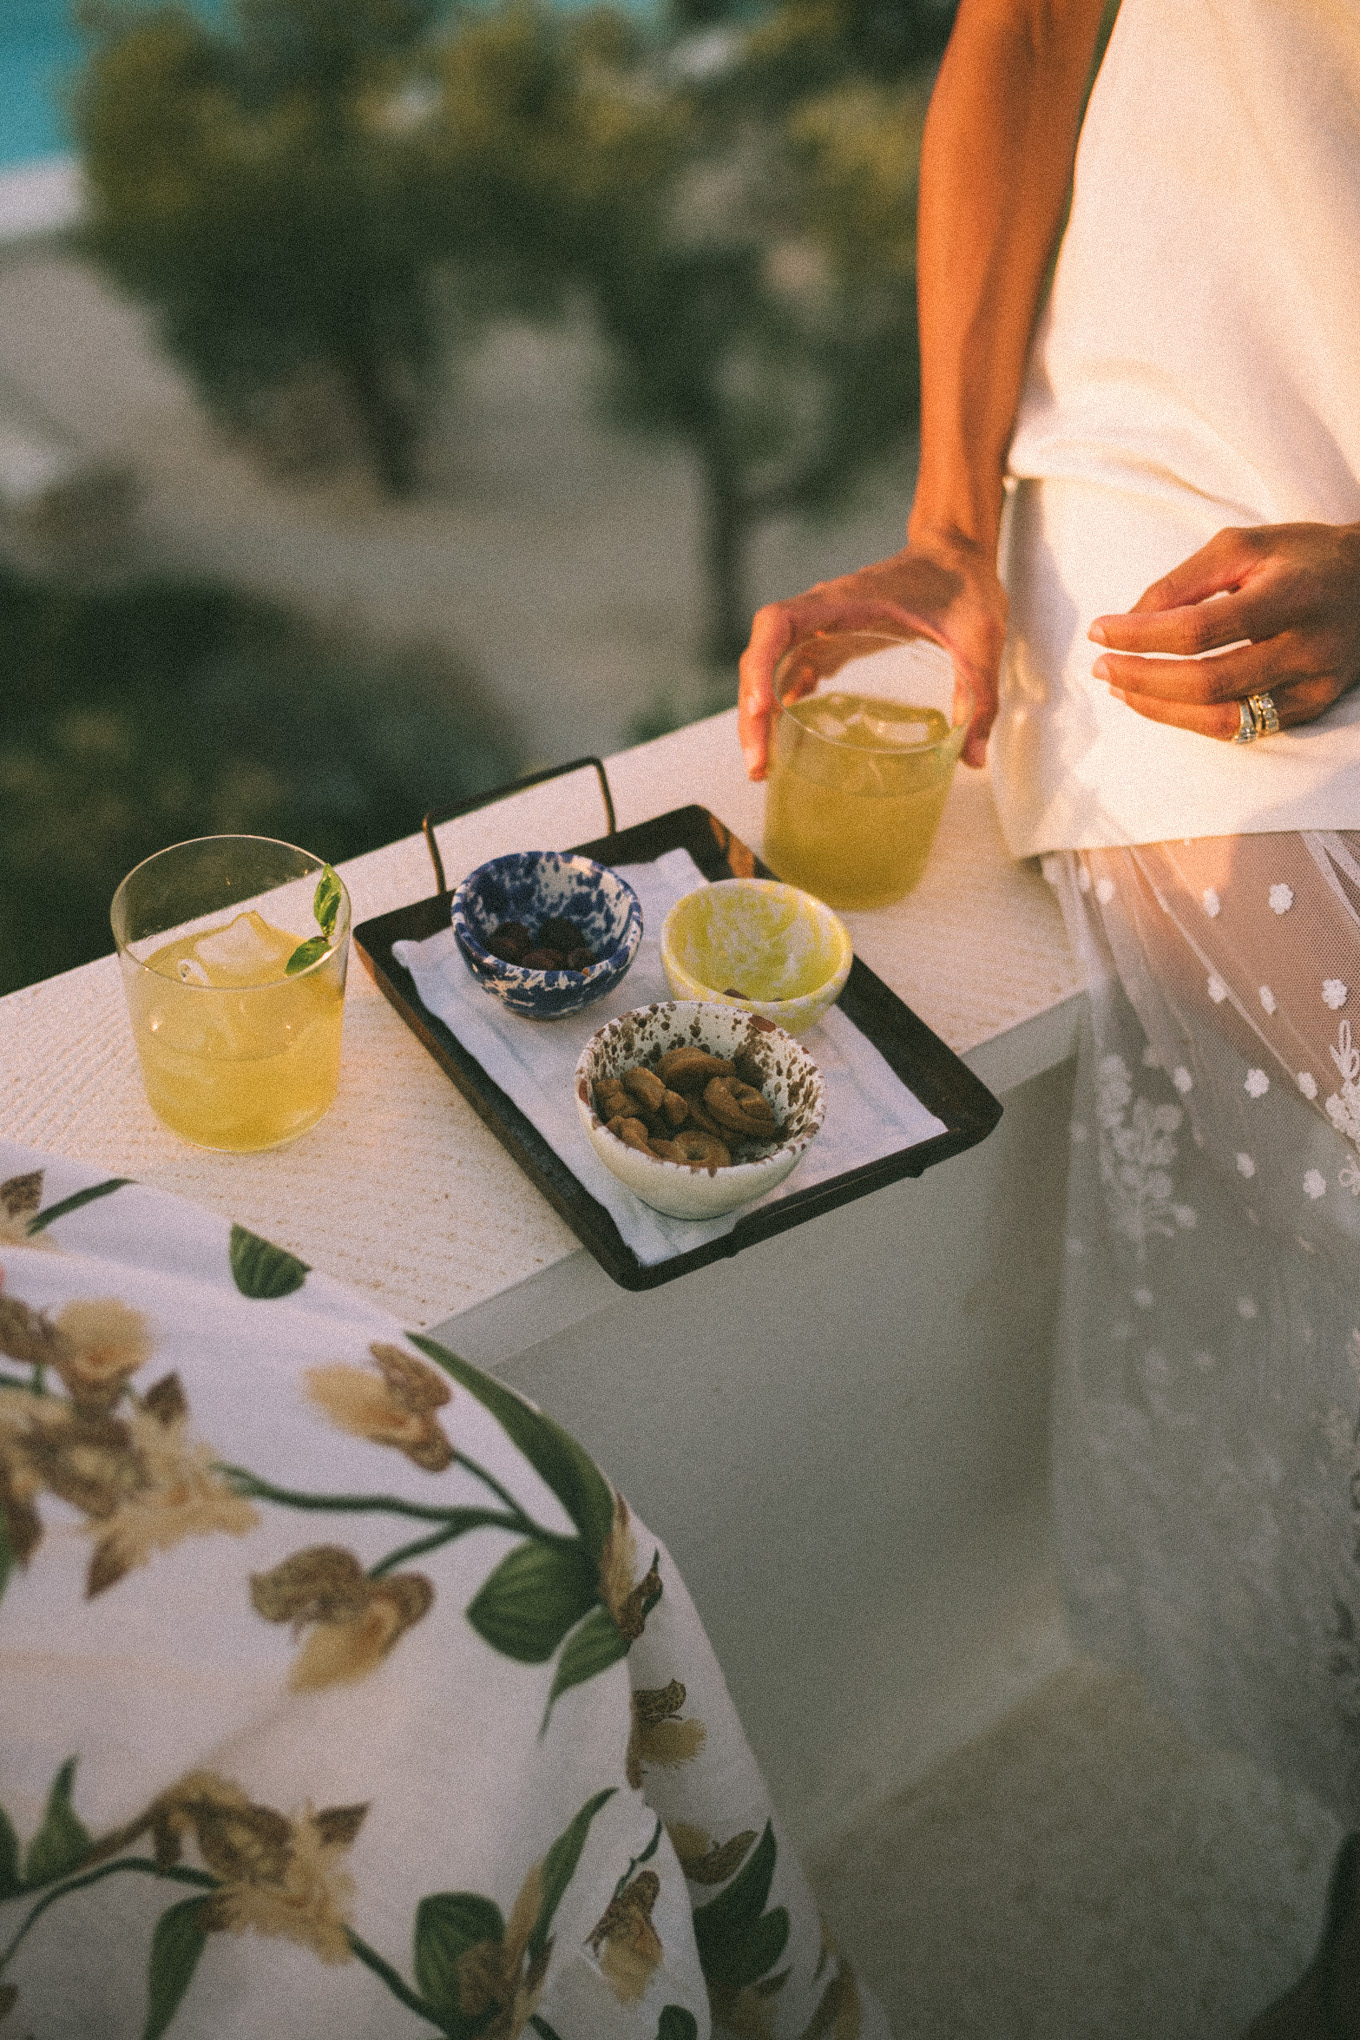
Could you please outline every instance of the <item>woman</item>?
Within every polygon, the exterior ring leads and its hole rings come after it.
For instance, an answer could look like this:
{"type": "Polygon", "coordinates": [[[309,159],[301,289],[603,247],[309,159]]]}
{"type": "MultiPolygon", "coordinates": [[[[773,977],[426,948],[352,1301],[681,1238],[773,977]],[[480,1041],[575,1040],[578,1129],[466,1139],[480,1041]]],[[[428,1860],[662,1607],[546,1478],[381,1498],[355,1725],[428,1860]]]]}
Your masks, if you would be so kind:
{"type": "MultiPolygon", "coordinates": [[[[920,619],[946,639],[977,700],[964,759],[990,763],[999,812],[1013,854],[1043,853],[1091,979],[1093,1024],[1079,1078],[1055,1485],[1073,1630],[1089,1648],[1134,1665],[1187,1723],[1311,1787],[1353,1828],[1360,1822],[1360,1496],[1360,832],[1360,635],[1360,12],[1350,0],[1125,0],[1082,122],[1103,0],[962,0],[927,118],[919,197],[922,465],[903,552],[758,613],[742,666],[740,730],[750,776],[763,777],[775,660],[795,637],[816,628],[920,619]],[[1038,313],[1070,186],[1072,206],[1046,307],[1038,313]]],[[[1253,2031],[1360,2033],[1360,1932],[1349,1851],[1338,1866],[1324,1952],[1302,1987],[1253,2031]]]]}

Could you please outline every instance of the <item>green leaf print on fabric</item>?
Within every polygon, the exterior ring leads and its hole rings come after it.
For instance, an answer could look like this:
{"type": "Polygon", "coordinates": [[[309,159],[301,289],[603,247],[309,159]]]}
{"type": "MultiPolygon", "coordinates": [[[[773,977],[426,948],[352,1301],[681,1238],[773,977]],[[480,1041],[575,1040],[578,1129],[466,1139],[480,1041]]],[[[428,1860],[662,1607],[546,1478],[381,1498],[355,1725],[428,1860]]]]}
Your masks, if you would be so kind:
{"type": "Polygon", "coordinates": [[[92,1838],[74,1811],[71,1802],[77,1759],[73,1756],[59,1770],[50,1791],[43,1822],[29,1845],[24,1862],[24,1885],[33,1890],[62,1878],[88,1853],[92,1845],[92,1838]]]}
{"type": "Polygon", "coordinates": [[[523,1663],[541,1664],[551,1657],[573,1626],[596,1604],[598,1581],[596,1571],[579,1544],[526,1541],[511,1551],[490,1574],[466,1610],[468,1620],[485,1642],[502,1654],[523,1663]]]}
{"type": "Polygon", "coordinates": [[[539,1913],[528,1942],[530,1957],[537,1957],[546,1947],[553,1918],[575,1872],[593,1820],[600,1809],[614,1795],[617,1788],[611,1787],[599,1792],[581,1808],[568,1827],[551,1846],[544,1860],[542,1872],[542,1898],[539,1913]]]}
{"type": "Polygon", "coordinates": [[[420,1992],[448,2030],[457,2030],[458,2024],[474,2024],[464,2018],[460,2004],[459,1962],[470,1950],[483,1943],[503,1944],[505,1936],[505,1921],[498,1907],[490,1900],[474,1893],[438,1893],[420,1900],[414,1925],[414,1969],[420,1992]]]}
{"type": "Polygon", "coordinates": [[[683,2007],[670,2004],[662,2009],[655,2040],[697,2040],[698,2026],[693,2014],[683,2007]]]}
{"type": "Polygon", "coordinates": [[[609,1484],[582,1448],[548,1417],[432,1339],[417,1333],[408,1333],[411,1342],[444,1369],[488,1410],[554,1493],[582,1537],[593,1560],[598,1561],[614,1521],[616,1500],[609,1484]]]}
{"type": "Polygon", "coordinates": [[[776,1865],[777,1847],[768,1821],[760,1842],[739,1874],[710,1903],[694,1910],[695,1937],[704,1974],[711,1987],[736,1993],[764,1977],[783,1952],[789,1933],[788,1913],[781,1906],[764,1913],[776,1865]]]}
{"type": "Polygon", "coordinates": [[[18,1894],[23,1888],[20,1870],[20,1854],[17,1834],[4,1811],[0,1808],[0,1902],[18,1894]]]}
{"type": "Polygon", "coordinates": [[[611,1614],[602,1606],[596,1605],[568,1639],[560,1657],[550,1692],[544,1722],[545,1729],[556,1700],[570,1688],[590,1680],[626,1656],[630,1647],[629,1641],[621,1632],[611,1614]]]}
{"type": "Polygon", "coordinates": [[[540,1864],[531,1866],[516,1897],[508,1924],[493,1901],[474,1893],[438,1893],[421,1900],[415,1918],[413,1961],[424,2009],[450,2040],[477,2040],[481,2034],[519,2033],[526,2021],[541,2033],[552,2029],[531,2017],[546,1976],[551,1947],[551,1922],[576,1870],[593,1818],[616,1788],[607,1788],[586,1802],[540,1864]]]}
{"type": "Polygon", "coordinates": [[[169,1908],[156,1923],[148,1964],[148,2013],[141,2040],[159,2040],[168,2028],[193,1977],[208,1937],[201,1922],[206,1900],[193,1897],[169,1908]]]}
{"type": "Polygon", "coordinates": [[[242,1295],[255,1300],[278,1300],[293,1293],[302,1287],[310,1270],[309,1266],[291,1253],[234,1223],[230,1232],[229,1259],[233,1281],[242,1295]]]}
{"type": "Polygon", "coordinates": [[[135,1179],[117,1177],[85,1188],[36,1213],[28,1222],[27,1231],[30,1236],[36,1235],[61,1218],[132,1183],[135,1179]]]}

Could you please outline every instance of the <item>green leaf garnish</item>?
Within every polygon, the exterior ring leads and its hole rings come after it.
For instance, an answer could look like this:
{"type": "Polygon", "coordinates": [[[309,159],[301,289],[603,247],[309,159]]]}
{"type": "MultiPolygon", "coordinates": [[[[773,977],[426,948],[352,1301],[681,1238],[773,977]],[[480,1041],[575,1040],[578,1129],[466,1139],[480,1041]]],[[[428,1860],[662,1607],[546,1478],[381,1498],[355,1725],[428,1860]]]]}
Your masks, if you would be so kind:
{"type": "Polygon", "coordinates": [[[285,969],[287,975],[296,974],[308,968],[326,954],[332,943],[342,895],[341,883],[335,870],[326,862],[315,891],[313,905],[314,917],[322,932],[320,937],[312,938],[300,944],[289,957],[285,969]]]}
{"type": "Polygon", "coordinates": [[[322,935],[308,940],[299,945],[291,954],[286,964],[285,971],[287,975],[292,975],[307,969],[326,954],[330,946],[327,936],[322,935]]]}
{"type": "Polygon", "coordinates": [[[327,863],[324,867],[314,895],[314,916],[328,943],[332,939],[342,895],[341,883],[334,869],[327,863]]]}

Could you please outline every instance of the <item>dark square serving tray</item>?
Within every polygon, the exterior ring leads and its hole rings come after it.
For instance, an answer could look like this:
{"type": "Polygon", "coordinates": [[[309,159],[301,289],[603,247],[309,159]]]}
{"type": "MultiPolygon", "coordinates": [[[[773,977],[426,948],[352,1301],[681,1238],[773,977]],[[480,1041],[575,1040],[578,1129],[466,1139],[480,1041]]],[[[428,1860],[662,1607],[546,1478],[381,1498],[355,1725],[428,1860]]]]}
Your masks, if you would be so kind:
{"type": "MultiPolygon", "coordinates": [[[[739,1252],[755,1243],[905,1177],[911,1177],[983,1140],[1001,1118],[1001,1106],[970,1069],[857,957],[838,1004],[911,1090],[945,1124],[946,1132],[742,1215],[730,1233],[648,1267],[638,1260],[606,1210],[442,1021],[422,1004],[410,973],[392,955],[394,942],[425,939],[449,925],[451,892],[442,888],[442,866],[435,865],[442,889],[433,896],[367,921],[353,931],[354,942],[379,987],[491,1130],[610,1276],[624,1288],[642,1291],[739,1252]]],[[[575,852],[612,865],[649,861],[684,847],[708,880],[774,874],[706,808],[692,804],[574,847],[575,852]]]]}

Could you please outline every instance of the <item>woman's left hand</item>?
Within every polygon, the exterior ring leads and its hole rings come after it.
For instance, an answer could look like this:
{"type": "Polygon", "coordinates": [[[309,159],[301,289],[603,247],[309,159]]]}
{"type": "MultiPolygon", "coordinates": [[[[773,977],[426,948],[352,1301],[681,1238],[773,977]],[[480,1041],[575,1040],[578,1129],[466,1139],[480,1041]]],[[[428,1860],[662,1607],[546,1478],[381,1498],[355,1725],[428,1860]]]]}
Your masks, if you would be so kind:
{"type": "Polygon", "coordinates": [[[1360,681],[1360,525],[1296,524],[1222,530],[1196,553],[1146,590],[1130,612],[1096,618],[1088,636],[1109,649],[1096,660],[1092,672],[1136,713],[1223,741],[1238,735],[1240,701],[1269,691],[1283,727],[1314,721],[1360,681]],[[1171,660],[1135,655],[1172,654],[1171,660]]]}

